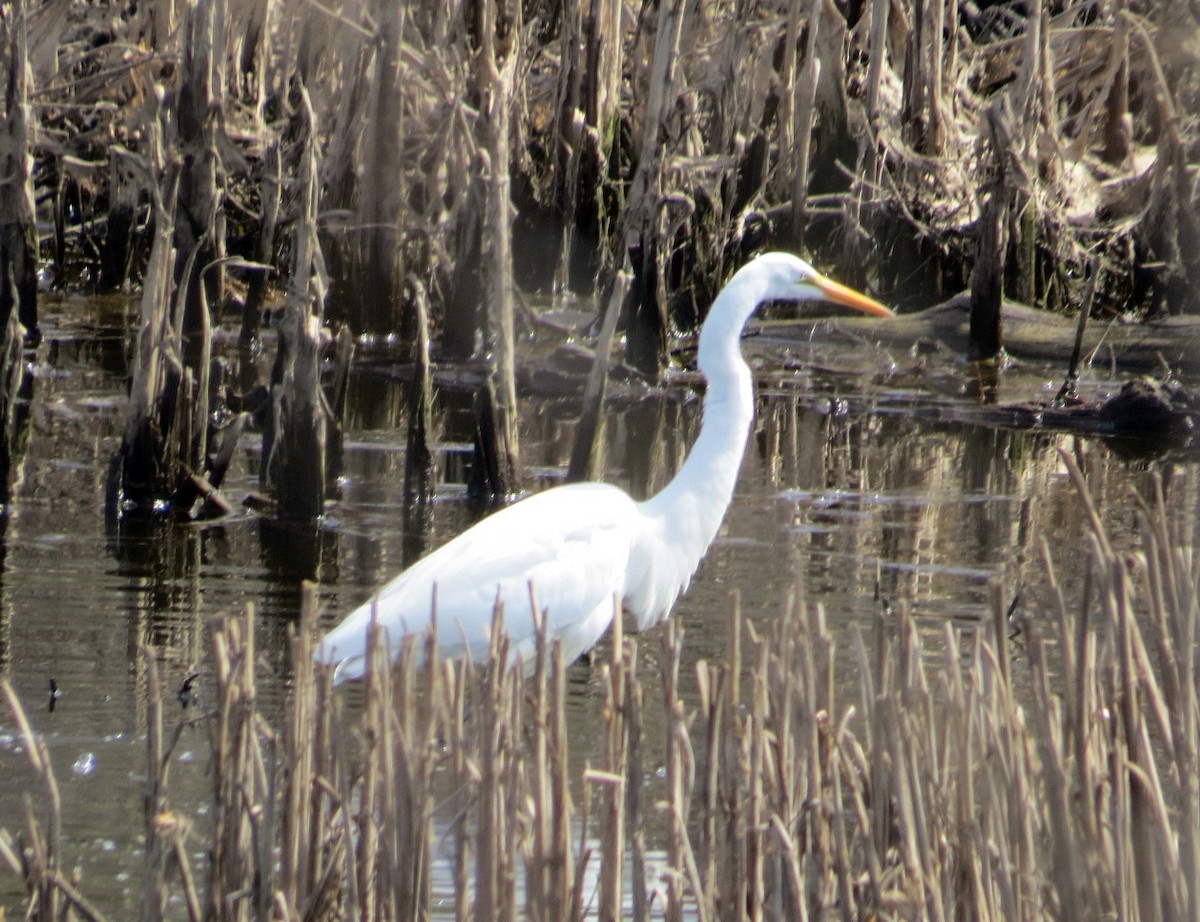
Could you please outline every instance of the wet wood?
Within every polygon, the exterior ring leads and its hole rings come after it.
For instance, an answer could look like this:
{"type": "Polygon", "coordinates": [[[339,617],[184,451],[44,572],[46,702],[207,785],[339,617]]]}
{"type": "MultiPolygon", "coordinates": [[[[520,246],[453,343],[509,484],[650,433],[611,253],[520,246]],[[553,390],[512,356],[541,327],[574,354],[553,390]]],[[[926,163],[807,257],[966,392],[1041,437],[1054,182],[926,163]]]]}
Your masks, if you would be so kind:
{"type": "Polygon", "coordinates": [[[316,158],[314,117],[306,89],[299,88],[300,107],[297,113],[298,137],[303,139],[299,177],[301,197],[299,214],[295,217],[300,225],[293,242],[293,263],[272,377],[270,423],[264,435],[261,478],[278,500],[277,512],[281,517],[310,520],[323,513],[327,478],[327,407],[321,385],[322,323],[326,289],[317,235],[318,167],[316,158]]]}
{"type": "MultiPolygon", "coordinates": [[[[951,359],[970,354],[970,296],[964,292],[943,303],[915,313],[903,314],[885,322],[862,318],[832,318],[799,322],[771,322],[758,342],[762,346],[817,337],[851,338],[878,343],[897,351],[897,358],[911,352],[926,356],[922,361],[932,361],[939,350],[944,350],[951,359]]],[[[1089,324],[1082,341],[1085,364],[1096,363],[1113,370],[1130,372],[1161,371],[1165,366],[1184,374],[1200,373],[1200,317],[1171,317],[1149,322],[1129,322],[1119,319],[1095,320],[1089,324]]],[[[1004,299],[1001,306],[1006,352],[1013,359],[1052,364],[1065,372],[1073,345],[1076,321],[1004,299]]]]}
{"type": "Polygon", "coordinates": [[[993,174],[989,183],[978,224],[976,256],[971,285],[970,356],[975,359],[989,359],[999,355],[1004,346],[1001,306],[1006,257],[1009,237],[1008,230],[1012,181],[1008,164],[1012,142],[1011,117],[1004,106],[994,104],[987,113],[981,146],[988,152],[993,174]]]}
{"type": "MultiPolygon", "coordinates": [[[[279,140],[271,140],[264,154],[263,175],[260,185],[262,219],[257,228],[255,252],[258,263],[268,266],[272,264],[280,210],[283,180],[282,157],[279,140]]],[[[252,352],[258,336],[268,289],[268,273],[256,272],[251,275],[242,307],[241,329],[239,335],[239,346],[242,351],[242,362],[246,367],[252,363],[252,352]]]]}
{"type": "Polygon", "coordinates": [[[163,142],[178,153],[180,174],[173,244],[175,252],[174,283],[185,295],[185,307],[181,319],[183,365],[192,370],[196,395],[207,390],[208,374],[203,355],[211,348],[208,338],[212,325],[210,310],[219,310],[224,298],[224,270],[218,262],[225,254],[225,227],[217,179],[221,164],[214,115],[220,109],[225,82],[225,57],[216,50],[223,48],[228,13],[225,0],[200,0],[184,14],[182,76],[177,94],[171,99],[173,119],[164,123],[167,132],[163,142]]]}
{"type": "Polygon", "coordinates": [[[960,423],[1021,429],[1068,432],[1123,441],[1120,447],[1134,454],[1194,446],[1195,433],[1200,429],[1200,398],[1178,382],[1146,376],[1127,381],[1116,394],[1104,399],[1086,401],[1075,397],[1043,402],[996,403],[988,401],[957,406],[944,412],[943,418],[960,423]]]}
{"type": "MultiPolygon", "coordinates": [[[[792,96],[796,97],[794,122],[795,142],[792,183],[790,235],[798,252],[804,252],[804,237],[808,219],[807,200],[810,171],[810,151],[814,124],[817,88],[822,67],[818,55],[818,38],[821,27],[821,12],[826,0],[812,0],[808,8],[808,34],[803,69],[794,84],[792,96]]],[[[798,31],[798,22],[801,0],[793,0],[789,19],[788,36],[789,46],[795,40],[793,33],[798,31]]],[[[794,54],[794,49],[789,47],[788,53],[794,54]]]]}
{"type": "MultiPolygon", "coordinates": [[[[123,289],[128,281],[134,253],[134,236],[136,227],[138,196],[144,182],[141,175],[144,171],[138,157],[121,146],[114,146],[110,153],[109,187],[111,199],[100,257],[100,272],[97,287],[100,292],[111,292],[123,289]]],[[[61,267],[65,260],[65,239],[59,248],[63,255],[58,259],[61,267]]],[[[56,221],[61,220],[61,209],[56,208],[56,221]]],[[[56,237],[61,232],[56,227],[56,237]]]]}
{"type": "Polygon", "coordinates": [[[177,456],[175,406],[183,373],[181,358],[182,346],[173,317],[174,291],[171,275],[174,254],[172,243],[178,174],[172,166],[161,167],[160,184],[153,188],[154,243],[144,279],[126,418],[121,446],[114,460],[108,493],[110,518],[128,511],[148,511],[165,501],[173,491],[172,479],[177,456]]]}
{"type": "Polygon", "coordinates": [[[326,467],[326,483],[333,484],[341,477],[344,459],[344,446],[351,371],[356,351],[355,340],[349,326],[343,324],[337,334],[333,350],[333,371],[327,386],[326,467]]]}
{"type": "Polygon", "coordinates": [[[520,57],[520,21],[500,23],[492,0],[478,0],[481,48],[475,77],[486,117],[481,126],[487,155],[478,161],[486,183],[486,206],[485,293],[487,300],[487,335],[488,390],[484,404],[488,424],[482,428],[490,444],[485,451],[489,464],[489,476],[480,482],[487,484],[495,500],[515,493],[520,486],[520,454],[517,414],[511,197],[509,171],[510,123],[517,62],[520,57]]]}
{"type": "Polygon", "coordinates": [[[434,394],[430,360],[429,308],[426,293],[419,280],[410,277],[411,299],[416,320],[416,332],[413,345],[413,371],[408,400],[408,429],[405,459],[404,498],[406,507],[427,507],[431,503],[435,486],[435,468],[431,442],[433,435],[433,417],[432,413],[434,394]]]}
{"type": "Polygon", "coordinates": [[[468,484],[468,496],[474,506],[488,508],[496,505],[506,498],[506,482],[502,471],[503,461],[497,427],[493,378],[489,375],[485,375],[481,386],[476,392],[473,405],[474,425],[473,451],[468,484]]]}
{"type": "Polygon", "coordinates": [[[1068,362],[1064,383],[1060,388],[1057,399],[1063,399],[1073,396],[1079,371],[1079,365],[1083,348],[1083,342],[1093,305],[1100,267],[1099,258],[1092,258],[1086,292],[1083,304],[1078,315],[1074,341],[1068,362]]]}
{"type": "Polygon", "coordinates": [[[29,412],[33,386],[33,365],[25,360],[25,329],[14,313],[10,313],[0,344],[0,509],[7,509],[13,482],[14,465],[20,465],[29,439],[30,417],[29,412]]]}
{"type": "Polygon", "coordinates": [[[349,293],[355,309],[350,321],[356,331],[384,332],[401,330],[404,270],[399,226],[408,213],[404,203],[404,182],[397,179],[397,165],[403,160],[403,107],[397,103],[404,74],[401,62],[408,11],[407,5],[390,0],[374,0],[371,12],[378,22],[366,123],[366,144],[368,151],[357,170],[360,230],[355,234],[355,281],[349,293]]]}
{"type": "Polygon", "coordinates": [[[29,336],[37,333],[37,286],[38,240],[35,220],[32,135],[34,124],[30,100],[29,42],[26,0],[18,0],[0,14],[0,45],[3,51],[4,110],[0,128],[0,325],[7,326],[8,318],[14,311],[29,336]]]}
{"type": "Polygon", "coordinates": [[[647,375],[656,376],[665,362],[669,320],[662,288],[664,257],[658,227],[658,210],[662,195],[663,150],[658,140],[676,96],[676,73],[687,5],[681,0],[664,0],[659,4],[652,63],[649,76],[649,95],[642,124],[637,165],[630,185],[624,218],[624,239],[634,272],[633,295],[626,324],[628,362],[647,375]]]}

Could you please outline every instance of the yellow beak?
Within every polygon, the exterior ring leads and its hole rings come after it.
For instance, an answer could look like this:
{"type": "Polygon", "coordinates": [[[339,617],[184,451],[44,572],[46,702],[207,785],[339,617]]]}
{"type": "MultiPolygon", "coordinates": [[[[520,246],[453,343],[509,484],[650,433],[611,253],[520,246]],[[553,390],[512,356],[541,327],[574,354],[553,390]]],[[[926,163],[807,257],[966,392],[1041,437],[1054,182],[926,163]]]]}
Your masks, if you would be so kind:
{"type": "Polygon", "coordinates": [[[886,317],[894,316],[891,310],[879,302],[857,291],[818,274],[807,280],[815,287],[819,289],[827,300],[860,311],[877,316],[886,317]]]}

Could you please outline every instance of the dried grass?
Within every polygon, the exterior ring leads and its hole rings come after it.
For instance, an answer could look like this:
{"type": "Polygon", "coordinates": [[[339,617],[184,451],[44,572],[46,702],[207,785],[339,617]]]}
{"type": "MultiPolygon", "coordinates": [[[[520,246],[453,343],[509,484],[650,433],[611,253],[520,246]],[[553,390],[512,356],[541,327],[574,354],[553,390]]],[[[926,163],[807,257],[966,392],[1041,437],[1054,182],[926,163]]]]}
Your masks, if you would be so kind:
{"type": "Polygon", "coordinates": [[[556,219],[554,241],[529,241],[557,267],[539,275],[586,285],[586,272],[568,270],[574,259],[615,272],[629,250],[646,269],[646,296],[675,323],[688,324],[742,250],[773,237],[853,267],[872,240],[882,245],[877,287],[906,296],[906,252],[929,262],[926,292],[964,282],[988,170],[975,149],[986,110],[1006,98],[1016,117],[1014,154],[1027,179],[1012,215],[1010,293],[1035,303],[1078,304],[1088,252],[1103,255],[1100,307],[1135,295],[1176,308],[1198,283],[1196,246],[1189,237],[1198,153],[1194,106],[1200,95],[1200,68],[1185,36],[1195,32],[1195,11],[1186,4],[1048,2],[948,8],[942,1],[661,4],[656,9],[616,0],[498,10],[479,2],[427,11],[371,0],[316,6],[296,0],[205,0],[202,16],[157,5],[120,17],[94,6],[45,2],[29,12],[29,92],[43,142],[38,150],[57,222],[55,249],[62,278],[78,278],[104,249],[104,285],[118,286],[145,261],[150,240],[144,228],[155,175],[151,135],[158,99],[169,113],[188,95],[184,70],[192,66],[216,116],[177,141],[195,146],[207,227],[252,241],[254,258],[286,270],[292,240],[287,189],[297,174],[286,135],[292,88],[306,87],[317,127],[322,246],[330,267],[334,313],[360,331],[397,332],[402,327],[405,277],[413,272],[427,282],[435,315],[454,302],[463,260],[487,259],[476,238],[485,219],[503,236],[488,190],[517,203],[535,228],[539,209],[556,219]],[[510,196],[504,184],[509,168],[522,194],[510,196]],[[197,43],[197,23],[212,32],[197,43]]]}
{"type": "MultiPolygon", "coordinates": [[[[1069,2],[947,6],[944,0],[661,3],[653,7],[622,0],[507,6],[479,0],[427,10],[386,0],[200,0],[190,5],[155,4],[109,15],[108,6],[47,1],[19,16],[0,12],[0,48],[15,68],[4,144],[34,159],[61,283],[143,286],[143,315],[114,507],[189,511],[219,473],[207,460],[221,406],[208,406],[212,336],[229,308],[237,309],[248,348],[268,298],[266,274],[315,277],[304,318],[309,329],[281,361],[311,367],[318,326],[411,340],[417,328],[411,275],[425,286],[432,336],[450,357],[484,359],[489,380],[481,428],[489,500],[511,493],[520,481],[514,359],[514,254],[522,279],[589,288],[630,265],[631,303],[624,309],[626,361],[652,377],[665,365],[672,331],[695,327],[730,270],[766,244],[796,249],[898,307],[928,306],[965,287],[978,262],[981,290],[1055,308],[1079,306],[1090,283],[1096,312],[1192,311],[1200,281],[1200,135],[1193,115],[1200,93],[1197,49],[1174,34],[1196,34],[1195,4],[1069,2]],[[980,142],[992,112],[1012,112],[1004,188],[991,194],[1000,161],[980,142]]],[[[291,458],[328,459],[299,472],[290,462],[263,466],[286,515],[319,511],[337,451],[311,447],[340,422],[312,383],[294,395],[277,379],[272,400],[296,404],[280,421],[291,458]]],[[[0,232],[33,235],[33,214],[24,206],[5,209],[0,232]]],[[[244,392],[256,383],[249,349],[242,356],[244,392]]]]}
{"type": "MultiPolygon", "coordinates": [[[[582,765],[569,756],[564,668],[556,645],[541,641],[530,669],[510,664],[499,610],[492,648],[481,667],[439,661],[436,650],[410,643],[393,667],[376,643],[360,707],[350,711],[311,662],[316,596],[308,591],[294,640],[294,689],[281,728],[268,727],[256,704],[254,608],[211,625],[213,710],[192,719],[210,730],[213,784],[204,868],[193,870],[194,825],[173,807],[168,772],[183,725],[167,738],[154,657],[147,657],[149,713],[144,919],[164,918],[172,894],[179,894],[189,919],[399,919],[446,915],[495,919],[752,918],[1190,919],[1200,910],[1200,712],[1195,657],[1200,567],[1191,535],[1172,532],[1159,495],[1140,512],[1141,552],[1116,555],[1070,456],[1063,455],[1091,521],[1092,590],[1077,612],[1064,604],[1013,645],[998,593],[992,617],[974,626],[923,632],[903,605],[839,653],[821,609],[794,593],[778,618],[758,629],[732,608],[728,662],[697,664],[698,706],[684,706],[679,671],[683,638],[672,623],[662,635],[657,678],[639,667],[639,641],[615,630],[609,659],[598,665],[603,733],[582,765]],[[855,701],[838,700],[837,671],[856,670],[861,690],[855,701]],[[644,784],[649,764],[663,765],[662,787],[644,784]],[[656,708],[663,735],[648,734],[646,712],[656,708]]],[[[102,918],[60,868],[61,815],[50,758],[8,685],[3,686],[39,787],[20,836],[0,832],[0,855],[26,883],[29,919],[102,918]]],[[[1045,550],[1051,598],[1057,593],[1052,555],[1045,550]]]]}

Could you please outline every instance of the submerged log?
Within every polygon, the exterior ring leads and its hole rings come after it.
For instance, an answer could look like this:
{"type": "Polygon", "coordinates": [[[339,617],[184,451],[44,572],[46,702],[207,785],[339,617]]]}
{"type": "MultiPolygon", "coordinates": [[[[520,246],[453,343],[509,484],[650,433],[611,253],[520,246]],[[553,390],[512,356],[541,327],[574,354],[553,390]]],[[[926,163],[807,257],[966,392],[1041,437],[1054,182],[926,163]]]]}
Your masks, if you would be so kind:
{"type": "Polygon", "coordinates": [[[1124,454],[1151,454],[1164,450],[1179,449],[1194,450],[1200,437],[1200,399],[1177,382],[1142,375],[1124,383],[1118,392],[1104,399],[1039,402],[959,404],[937,411],[940,419],[973,425],[1060,432],[1103,437],[1124,454]]]}
{"type": "MultiPolygon", "coordinates": [[[[840,334],[863,337],[900,350],[915,351],[928,355],[942,348],[958,357],[970,353],[970,296],[966,291],[938,305],[910,314],[902,314],[882,324],[870,319],[837,317],[819,320],[772,322],[760,342],[766,345],[813,338],[819,326],[827,336],[840,334]]],[[[1180,374],[1200,374],[1200,317],[1170,317],[1148,322],[1092,321],[1082,335],[1083,365],[1097,363],[1115,370],[1135,372],[1161,371],[1165,366],[1180,374]]],[[[1077,326],[1076,320],[1004,299],[1001,306],[1007,356],[1016,360],[1055,363],[1065,371],[1072,350],[1077,326]]]]}

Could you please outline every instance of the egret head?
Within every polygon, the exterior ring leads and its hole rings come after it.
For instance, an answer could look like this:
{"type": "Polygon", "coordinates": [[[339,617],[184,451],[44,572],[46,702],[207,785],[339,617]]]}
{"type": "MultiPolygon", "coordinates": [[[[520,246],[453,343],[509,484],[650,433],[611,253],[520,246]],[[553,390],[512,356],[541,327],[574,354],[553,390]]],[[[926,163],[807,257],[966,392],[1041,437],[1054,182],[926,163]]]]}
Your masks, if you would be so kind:
{"type": "Polygon", "coordinates": [[[893,315],[886,306],[863,294],[825,277],[803,260],[791,254],[780,252],[769,252],[758,257],[747,266],[757,272],[761,271],[768,284],[766,300],[824,300],[873,315],[889,317],[893,315]]]}

